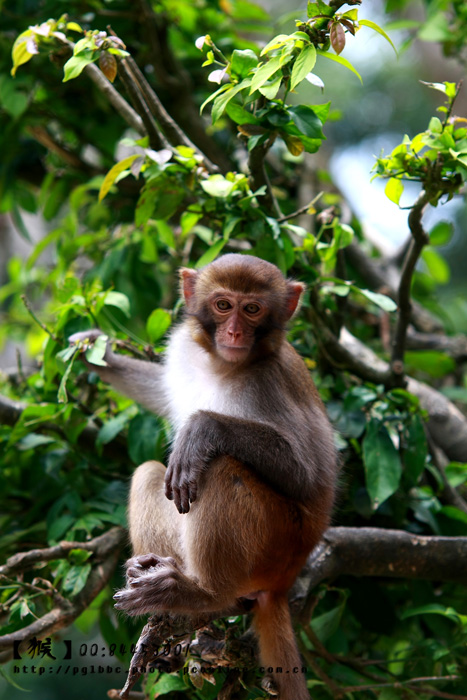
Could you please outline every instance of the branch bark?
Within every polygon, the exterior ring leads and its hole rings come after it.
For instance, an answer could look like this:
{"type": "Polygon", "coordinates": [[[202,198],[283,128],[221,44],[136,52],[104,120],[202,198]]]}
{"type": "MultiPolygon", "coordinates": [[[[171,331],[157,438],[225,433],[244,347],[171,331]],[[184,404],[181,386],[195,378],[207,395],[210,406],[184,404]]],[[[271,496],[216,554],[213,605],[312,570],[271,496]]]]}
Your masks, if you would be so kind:
{"type": "Polygon", "coordinates": [[[392,343],[391,366],[391,378],[394,386],[405,386],[404,373],[404,359],[406,336],[412,310],[411,297],[412,280],[416,265],[424,246],[430,241],[422,225],[422,218],[424,210],[431,198],[430,192],[422,190],[409,214],[408,221],[412,239],[403,265],[398,292],[398,313],[396,327],[392,343]]]}
{"type": "MultiPolygon", "coordinates": [[[[14,643],[20,644],[26,642],[35,636],[40,638],[45,636],[49,636],[69,625],[85,610],[95,598],[107,585],[117,564],[122,546],[126,536],[124,529],[117,527],[112,529],[105,534],[86,543],[73,543],[77,547],[88,549],[93,552],[95,564],[83,589],[72,601],[66,599],[61,596],[56,597],[56,604],[53,609],[27,626],[14,632],[0,637],[0,648],[3,652],[0,657],[3,662],[9,659],[14,643]]],[[[17,554],[9,559],[6,565],[2,569],[3,575],[17,572],[31,566],[39,561],[49,561],[53,558],[64,558],[72,543],[62,543],[56,547],[17,554]],[[42,550],[43,558],[39,558],[42,550]],[[55,553],[59,556],[50,556],[55,553]]]]}

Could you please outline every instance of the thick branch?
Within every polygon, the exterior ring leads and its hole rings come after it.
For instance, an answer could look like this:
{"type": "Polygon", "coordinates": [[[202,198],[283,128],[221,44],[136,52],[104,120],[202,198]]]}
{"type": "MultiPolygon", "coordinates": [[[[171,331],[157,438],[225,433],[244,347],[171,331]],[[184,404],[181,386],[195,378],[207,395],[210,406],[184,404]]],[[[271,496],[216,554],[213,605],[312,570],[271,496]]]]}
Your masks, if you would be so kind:
{"type": "Polygon", "coordinates": [[[78,170],[93,174],[97,173],[96,169],[83,161],[74,153],[55,141],[45,127],[37,125],[30,125],[27,130],[35,140],[42,144],[46,148],[60,157],[65,163],[78,170]]]}
{"type": "Polygon", "coordinates": [[[310,575],[309,586],[310,591],[323,580],[341,575],[436,580],[447,582],[467,583],[467,537],[453,537],[419,536],[404,531],[370,528],[334,527],[326,532],[321,543],[309,557],[306,567],[310,575]]]}
{"type": "Polygon", "coordinates": [[[439,333],[420,333],[410,328],[407,333],[406,342],[406,348],[413,350],[435,350],[446,353],[458,362],[465,362],[467,359],[467,336],[460,334],[453,336],[449,336],[439,333]]]}
{"type": "Polygon", "coordinates": [[[412,235],[412,239],[403,265],[398,293],[398,316],[392,346],[391,365],[392,379],[394,386],[401,386],[405,384],[403,376],[404,372],[404,355],[407,329],[410,321],[412,308],[411,301],[411,294],[412,280],[416,265],[424,246],[428,243],[429,239],[422,225],[422,218],[423,212],[431,197],[429,192],[422,190],[410,212],[408,219],[409,227],[412,235]]]}

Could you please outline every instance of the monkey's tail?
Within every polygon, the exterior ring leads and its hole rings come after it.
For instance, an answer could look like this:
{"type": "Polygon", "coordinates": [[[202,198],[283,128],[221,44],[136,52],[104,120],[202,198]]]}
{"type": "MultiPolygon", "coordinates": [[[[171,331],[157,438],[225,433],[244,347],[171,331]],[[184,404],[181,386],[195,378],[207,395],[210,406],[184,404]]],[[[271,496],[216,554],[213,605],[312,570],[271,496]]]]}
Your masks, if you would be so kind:
{"type": "Polygon", "coordinates": [[[258,596],[254,610],[254,623],[259,639],[260,658],[266,674],[272,678],[278,691],[278,700],[311,700],[306,685],[306,678],[302,670],[302,664],[296,644],[287,597],[286,593],[276,593],[268,591],[263,591],[258,596]]]}

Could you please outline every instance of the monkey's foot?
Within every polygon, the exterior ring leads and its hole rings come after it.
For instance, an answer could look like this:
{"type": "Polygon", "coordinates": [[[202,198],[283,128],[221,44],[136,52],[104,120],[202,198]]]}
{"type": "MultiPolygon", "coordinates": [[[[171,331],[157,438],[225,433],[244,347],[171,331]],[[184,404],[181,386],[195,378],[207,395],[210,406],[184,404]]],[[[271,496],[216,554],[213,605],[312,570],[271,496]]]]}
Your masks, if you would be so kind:
{"type": "Polygon", "coordinates": [[[149,554],[140,555],[130,558],[125,564],[126,572],[127,586],[131,580],[135,579],[148,572],[149,569],[160,567],[165,564],[172,567],[177,568],[177,562],[171,557],[162,557],[153,553],[147,553],[149,554]]]}
{"type": "Polygon", "coordinates": [[[170,557],[161,557],[151,553],[134,557],[127,562],[127,587],[116,592],[114,597],[116,601],[115,608],[126,612],[130,615],[136,616],[154,612],[156,610],[170,610],[174,594],[177,590],[183,577],[174,559],[170,557]]]}

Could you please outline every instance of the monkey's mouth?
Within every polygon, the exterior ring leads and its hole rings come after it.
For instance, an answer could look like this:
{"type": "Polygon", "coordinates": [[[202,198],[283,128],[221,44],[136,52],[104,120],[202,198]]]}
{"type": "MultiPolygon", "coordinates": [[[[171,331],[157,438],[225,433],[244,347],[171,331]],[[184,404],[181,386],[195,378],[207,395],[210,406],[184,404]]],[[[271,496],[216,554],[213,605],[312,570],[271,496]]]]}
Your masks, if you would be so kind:
{"type": "Polygon", "coordinates": [[[219,355],[224,359],[230,362],[237,362],[241,361],[247,357],[249,352],[250,348],[245,346],[219,345],[218,348],[219,355]]]}

